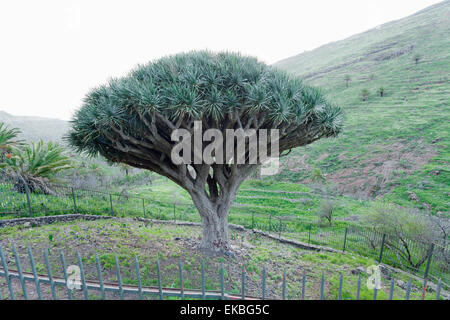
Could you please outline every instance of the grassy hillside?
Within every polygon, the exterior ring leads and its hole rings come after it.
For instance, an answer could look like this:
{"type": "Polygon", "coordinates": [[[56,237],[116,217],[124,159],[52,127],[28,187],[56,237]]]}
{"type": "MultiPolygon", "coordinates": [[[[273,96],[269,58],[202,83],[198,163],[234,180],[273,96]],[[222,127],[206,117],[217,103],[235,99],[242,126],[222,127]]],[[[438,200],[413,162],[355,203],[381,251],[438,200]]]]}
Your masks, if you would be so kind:
{"type": "Polygon", "coordinates": [[[435,212],[449,212],[450,178],[449,167],[450,97],[450,1],[444,1],[406,18],[388,23],[363,33],[278,62],[276,66],[303,78],[306,83],[322,87],[330,99],[342,106],[346,114],[346,125],[343,133],[339,138],[322,141],[307,147],[295,150],[284,160],[281,178],[296,182],[308,182],[312,168],[318,168],[325,174],[328,181],[335,184],[346,193],[362,196],[374,197],[382,195],[403,205],[415,206],[435,212]],[[364,88],[368,90],[367,100],[363,101],[361,92],[364,88]],[[384,88],[383,97],[378,92],[380,86],[384,88]],[[347,74],[350,79],[347,86],[346,80],[347,74]],[[419,54],[418,64],[414,59],[419,54]]]}
{"type": "Polygon", "coordinates": [[[45,141],[52,141],[61,142],[63,135],[67,132],[69,125],[67,121],[56,119],[27,116],[15,116],[0,110],[0,122],[3,122],[9,126],[19,128],[22,132],[19,138],[29,141],[37,141],[42,138],[45,141]]]}

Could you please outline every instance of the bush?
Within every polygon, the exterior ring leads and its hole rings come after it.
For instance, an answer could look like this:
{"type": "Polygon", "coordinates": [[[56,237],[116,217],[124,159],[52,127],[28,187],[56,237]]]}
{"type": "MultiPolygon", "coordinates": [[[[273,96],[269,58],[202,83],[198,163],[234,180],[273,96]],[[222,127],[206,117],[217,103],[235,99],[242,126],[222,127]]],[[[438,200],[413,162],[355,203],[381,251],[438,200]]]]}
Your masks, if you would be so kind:
{"type": "Polygon", "coordinates": [[[333,215],[335,208],[334,202],[330,200],[323,200],[317,212],[316,213],[319,219],[319,223],[322,223],[325,219],[331,227],[332,221],[333,215]]]}
{"type": "Polygon", "coordinates": [[[401,239],[411,239],[429,242],[436,238],[435,229],[432,225],[426,214],[421,213],[417,210],[410,208],[406,209],[394,204],[382,202],[376,202],[372,207],[368,209],[367,214],[363,216],[362,221],[372,227],[378,232],[395,236],[401,239]]]}
{"type": "Polygon", "coordinates": [[[365,88],[361,90],[361,93],[362,101],[366,101],[369,95],[369,93],[368,89],[365,88]]]}
{"type": "Polygon", "coordinates": [[[387,235],[385,242],[385,246],[393,251],[397,260],[400,265],[406,264],[415,269],[419,269],[427,260],[428,246],[431,242],[435,243],[440,240],[444,245],[436,247],[433,257],[434,261],[439,261],[439,267],[443,270],[449,270],[450,264],[450,256],[445,248],[445,244],[447,235],[443,230],[448,230],[448,226],[445,222],[429,216],[427,214],[411,208],[406,209],[396,205],[382,202],[377,202],[363,217],[363,221],[380,233],[387,235]]]}
{"type": "Polygon", "coordinates": [[[324,175],[320,169],[321,168],[313,168],[310,174],[310,178],[312,182],[326,183],[326,179],[324,175]]]}

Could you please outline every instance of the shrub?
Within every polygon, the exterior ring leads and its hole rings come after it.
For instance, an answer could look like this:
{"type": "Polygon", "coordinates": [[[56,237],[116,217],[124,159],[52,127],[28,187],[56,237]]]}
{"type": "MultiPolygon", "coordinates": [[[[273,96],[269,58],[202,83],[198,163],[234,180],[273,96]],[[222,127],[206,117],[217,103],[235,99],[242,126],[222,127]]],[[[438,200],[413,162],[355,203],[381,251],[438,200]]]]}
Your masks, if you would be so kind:
{"type": "Polygon", "coordinates": [[[361,90],[361,93],[362,101],[366,101],[369,95],[369,93],[368,89],[365,88],[361,90]]]}
{"type": "Polygon", "coordinates": [[[312,182],[316,182],[325,183],[326,180],[324,175],[320,169],[318,168],[313,168],[310,174],[310,178],[312,182]]]}
{"type": "Polygon", "coordinates": [[[349,83],[351,79],[351,77],[347,74],[346,76],[345,74],[344,80],[346,84],[346,87],[350,86],[349,85],[349,83]]]}
{"type": "Polygon", "coordinates": [[[429,220],[426,214],[421,213],[417,210],[410,208],[406,209],[394,204],[383,202],[376,202],[367,212],[363,217],[362,221],[366,223],[380,233],[383,233],[395,236],[401,239],[411,239],[430,242],[435,238],[435,234],[434,229],[429,220]]]}
{"type": "Polygon", "coordinates": [[[332,223],[333,213],[335,209],[335,206],[333,201],[329,200],[323,200],[317,212],[316,213],[319,219],[319,223],[321,223],[325,220],[329,222],[328,223],[331,227],[332,223]]]}

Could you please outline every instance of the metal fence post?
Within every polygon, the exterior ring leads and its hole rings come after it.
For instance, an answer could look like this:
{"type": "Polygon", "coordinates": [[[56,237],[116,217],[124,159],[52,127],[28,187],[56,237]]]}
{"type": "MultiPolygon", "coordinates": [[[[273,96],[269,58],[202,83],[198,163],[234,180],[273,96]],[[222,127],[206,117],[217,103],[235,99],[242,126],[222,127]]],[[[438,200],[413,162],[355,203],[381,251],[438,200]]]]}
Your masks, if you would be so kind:
{"type": "Polygon", "coordinates": [[[245,300],[245,288],[246,276],[245,267],[246,266],[242,265],[241,278],[241,299],[244,300],[245,300]]]}
{"type": "Polygon", "coordinates": [[[75,194],[74,189],[75,188],[71,187],[73,201],[74,207],[74,211],[76,214],[78,210],[77,209],[75,194]]]}
{"type": "Polygon", "coordinates": [[[280,222],[279,227],[279,238],[281,238],[282,226],[282,221],[280,217],[279,219],[280,222]]]}
{"type": "Polygon", "coordinates": [[[162,289],[161,276],[159,260],[158,257],[156,261],[157,273],[158,287],[159,295],[159,299],[162,300],[163,300],[163,294],[162,289]]]}
{"type": "Polygon", "coordinates": [[[113,206],[112,198],[112,195],[110,194],[109,193],[110,203],[110,207],[111,215],[115,216],[114,215],[113,206]]]}
{"type": "Polygon", "coordinates": [[[3,271],[6,282],[7,282],[10,295],[10,299],[13,300],[15,299],[13,288],[8,270],[8,266],[1,246],[0,247],[0,259],[2,263],[3,271]]]}
{"type": "Polygon", "coordinates": [[[31,217],[33,217],[33,214],[31,204],[31,198],[30,200],[31,195],[27,182],[20,176],[19,176],[23,183],[24,183],[24,187],[26,192],[27,203],[29,211],[30,218],[31,217]]]}
{"type": "Polygon", "coordinates": [[[205,264],[203,259],[202,258],[201,265],[201,281],[202,299],[204,300],[206,299],[205,288],[205,264]]]}
{"type": "Polygon", "coordinates": [[[252,231],[254,228],[254,211],[252,211],[252,231]]]}
{"type": "Polygon", "coordinates": [[[304,300],[305,298],[306,281],[306,273],[304,269],[303,272],[302,281],[301,296],[301,300],[304,300]]]}
{"type": "Polygon", "coordinates": [[[145,201],[143,197],[142,200],[143,213],[144,219],[145,217],[145,201]]]}
{"type": "Polygon", "coordinates": [[[311,225],[309,225],[308,236],[308,243],[311,243],[311,225]]]}
{"type": "Polygon", "coordinates": [[[184,300],[184,293],[183,276],[183,267],[182,262],[180,259],[178,262],[179,268],[179,272],[180,290],[181,300],[184,300]]]}
{"type": "Polygon", "coordinates": [[[426,268],[424,274],[424,279],[422,295],[422,300],[426,299],[425,298],[426,291],[427,285],[427,281],[429,270],[431,264],[434,247],[434,243],[431,243],[427,254],[427,263],[426,268]]]}
{"type": "Polygon", "coordinates": [[[322,272],[321,280],[320,289],[320,300],[324,300],[324,272],[322,272]]]}
{"type": "Polygon", "coordinates": [[[221,299],[224,300],[224,293],[225,289],[224,278],[224,265],[222,261],[221,264],[221,276],[220,274],[221,278],[221,299]]]}
{"type": "Polygon", "coordinates": [[[346,226],[345,230],[344,239],[343,248],[343,252],[345,252],[346,246],[346,242],[348,229],[346,226]]]}
{"type": "Polygon", "coordinates": [[[382,259],[383,251],[385,240],[386,234],[383,234],[382,239],[381,245],[379,258],[378,262],[381,263],[382,259]]]}
{"type": "Polygon", "coordinates": [[[266,292],[266,268],[264,265],[262,273],[262,285],[261,283],[262,289],[262,300],[265,300],[266,292]]]}
{"type": "Polygon", "coordinates": [[[425,281],[428,277],[429,269],[431,264],[434,248],[434,243],[431,243],[429,248],[428,255],[428,259],[425,271],[424,277],[425,281]]]}

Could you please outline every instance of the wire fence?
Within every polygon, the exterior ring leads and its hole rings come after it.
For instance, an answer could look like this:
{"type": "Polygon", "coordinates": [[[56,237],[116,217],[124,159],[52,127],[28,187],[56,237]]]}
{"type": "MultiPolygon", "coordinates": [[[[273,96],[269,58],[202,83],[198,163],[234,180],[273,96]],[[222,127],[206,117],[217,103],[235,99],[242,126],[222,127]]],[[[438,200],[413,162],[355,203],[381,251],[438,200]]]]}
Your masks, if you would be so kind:
{"type": "MultiPolygon", "coordinates": [[[[446,288],[450,288],[450,250],[447,242],[437,243],[428,243],[392,235],[386,235],[366,227],[356,226],[322,228],[297,216],[257,213],[246,207],[239,207],[238,211],[229,213],[229,222],[241,225],[248,229],[258,229],[278,236],[312,244],[326,246],[339,250],[357,253],[363,256],[372,258],[379,262],[412,272],[424,279],[431,279],[436,282],[442,278],[442,285],[446,288]]],[[[125,193],[111,193],[94,189],[78,188],[57,184],[51,184],[52,194],[44,194],[40,192],[31,192],[30,188],[22,185],[16,180],[4,176],[0,182],[0,217],[32,217],[73,213],[80,213],[104,215],[123,217],[130,216],[164,220],[200,222],[200,218],[193,204],[174,201],[173,203],[129,195],[125,193]]]]}
{"type": "Polygon", "coordinates": [[[67,255],[61,250],[58,255],[48,249],[44,249],[42,256],[36,256],[29,246],[27,254],[20,254],[14,245],[11,250],[4,250],[0,245],[0,299],[20,300],[99,299],[161,299],[198,299],[235,300],[278,299],[287,300],[298,299],[329,300],[333,299],[340,300],[381,299],[385,300],[402,299],[441,299],[442,282],[439,281],[433,293],[427,292],[426,288],[416,288],[410,276],[406,287],[400,288],[392,277],[388,285],[381,287],[381,279],[373,281],[371,288],[369,282],[359,274],[356,278],[356,283],[349,277],[345,278],[341,273],[335,281],[323,274],[311,278],[303,269],[298,282],[292,285],[288,282],[286,269],[281,272],[281,282],[272,283],[265,267],[261,269],[259,279],[248,276],[244,265],[236,272],[232,272],[230,266],[220,263],[202,260],[198,268],[200,272],[198,279],[192,279],[192,265],[187,273],[181,260],[178,261],[178,272],[174,272],[173,268],[165,271],[158,257],[154,262],[152,268],[145,262],[146,268],[141,268],[144,263],[135,256],[132,263],[121,263],[116,254],[108,268],[96,252],[93,256],[83,257],[78,251],[73,255],[67,255]],[[168,273],[177,278],[164,281],[168,273]],[[145,285],[153,282],[153,286],[145,285]],[[249,294],[249,286],[253,295],[249,294]],[[170,281],[173,285],[167,286],[170,281]]]}

